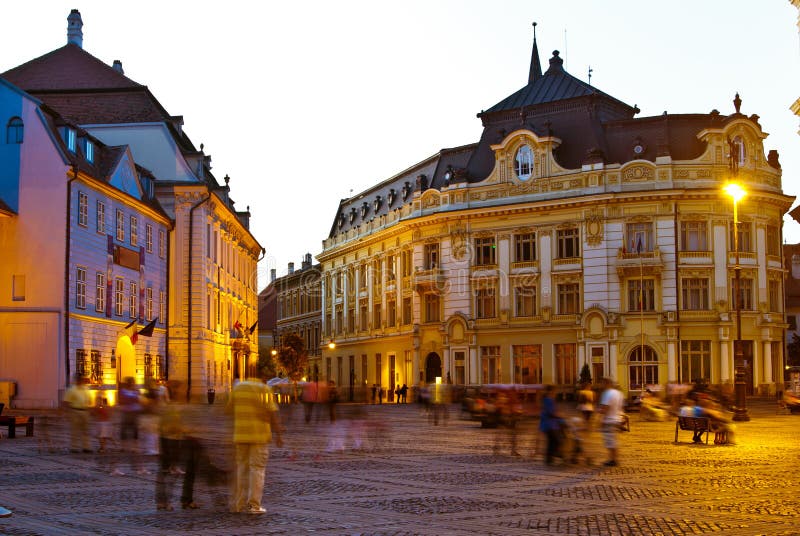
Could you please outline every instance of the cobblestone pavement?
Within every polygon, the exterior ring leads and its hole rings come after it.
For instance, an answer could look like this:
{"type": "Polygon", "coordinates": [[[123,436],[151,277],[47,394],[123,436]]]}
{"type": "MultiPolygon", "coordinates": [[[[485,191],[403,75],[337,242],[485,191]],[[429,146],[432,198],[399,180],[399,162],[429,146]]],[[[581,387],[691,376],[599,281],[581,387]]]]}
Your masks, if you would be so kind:
{"type": "MultiPolygon", "coordinates": [[[[363,421],[341,418],[336,423],[303,424],[299,406],[283,413],[287,426],[284,448],[272,448],[264,496],[265,516],[252,516],[227,513],[227,488],[209,486],[201,479],[195,487],[199,510],[156,511],[154,496],[154,477],[132,473],[120,454],[72,454],[67,451],[67,429],[61,417],[48,415],[46,427],[37,422],[36,436],[0,440],[0,505],[13,510],[13,516],[0,520],[0,535],[112,534],[206,534],[469,535],[675,535],[717,533],[733,535],[800,535],[798,484],[800,415],[777,414],[774,403],[756,401],[750,404],[751,422],[739,423],[737,446],[694,445],[689,431],[679,433],[680,444],[674,444],[675,422],[641,422],[636,414],[631,417],[632,431],[621,435],[621,465],[610,469],[598,465],[605,455],[595,434],[585,449],[596,464],[545,466],[535,447],[535,423],[525,424],[519,431],[521,457],[511,456],[505,431],[481,429],[477,423],[458,419],[455,410],[446,425],[432,426],[415,406],[341,406],[341,414],[367,414],[363,421]],[[47,432],[58,451],[38,453],[40,440],[47,432]],[[364,441],[359,450],[352,449],[352,438],[345,430],[363,430],[364,441]],[[112,467],[121,468],[127,475],[111,476],[112,467]]],[[[228,427],[220,405],[184,408],[217,464],[229,467],[228,427]]],[[[155,473],[155,458],[142,462],[155,473]]]]}

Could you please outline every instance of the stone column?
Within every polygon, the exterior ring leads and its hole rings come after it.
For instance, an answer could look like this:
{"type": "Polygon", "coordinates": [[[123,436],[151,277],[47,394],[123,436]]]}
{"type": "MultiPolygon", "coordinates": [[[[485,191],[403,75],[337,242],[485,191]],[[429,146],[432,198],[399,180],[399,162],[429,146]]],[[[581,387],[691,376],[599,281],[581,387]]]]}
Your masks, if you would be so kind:
{"type": "Polygon", "coordinates": [[[677,375],[676,353],[676,346],[677,346],[675,341],[670,341],[667,345],[667,368],[668,366],[667,377],[668,375],[667,381],[671,383],[677,382],[678,374],[677,375]]]}

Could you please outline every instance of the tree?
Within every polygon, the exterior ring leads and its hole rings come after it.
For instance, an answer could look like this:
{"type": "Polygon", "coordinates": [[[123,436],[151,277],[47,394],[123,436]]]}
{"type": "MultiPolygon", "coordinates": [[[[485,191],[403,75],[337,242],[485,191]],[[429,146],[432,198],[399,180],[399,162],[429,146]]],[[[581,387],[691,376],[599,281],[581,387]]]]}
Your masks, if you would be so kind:
{"type": "Polygon", "coordinates": [[[283,338],[281,346],[279,347],[277,356],[278,362],[284,369],[291,380],[299,380],[302,376],[307,366],[308,356],[304,341],[295,332],[287,335],[283,338]]]}
{"type": "Polygon", "coordinates": [[[277,376],[277,364],[275,358],[271,355],[269,351],[265,351],[259,354],[258,360],[256,366],[259,373],[259,377],[273,378],[273,377],[277,376]]]}
{"type": "Polygon", "coordinates": [[[792,341],[787,344],[787,353],[786,366],[800,366],[800,338],[796,333],[792,333],[792,341]]]}

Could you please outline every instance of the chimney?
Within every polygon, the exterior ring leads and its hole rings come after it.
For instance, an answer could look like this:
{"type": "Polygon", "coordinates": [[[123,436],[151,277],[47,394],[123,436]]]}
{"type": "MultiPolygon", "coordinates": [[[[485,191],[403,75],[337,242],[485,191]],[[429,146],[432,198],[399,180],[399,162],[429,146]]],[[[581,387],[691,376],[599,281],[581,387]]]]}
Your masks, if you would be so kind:
{"type": "Polygon", "coordinates": [[[302,269],[304,270],[310,268],[311,266],[312,255],[308,252],[304,257],[303,261],[302,262],[302,269]]]}
{"type": "Polygon", "coordinates": [[[791,260],[791,273],[793,279],[800,279],[800,255],[794,253],[791,260]]]}
{"type": "Polygon", "coordinates": [[[271,283],[275,282],[276,278],[276,269],[274,268],[273,267],[270,271],[270,281],[271,283]]]}
{"type": "Polygon", "coordinates": [[[290,275],[294,273],[294,262],[289,262],[288,265],[288,274],[290,275]]]}
{"type": "Polygon", "coordinates": [[[80,12],[76,9],[72,9],[67,19],[68,23],[67,37],[68,44],[73,44],[82,49],[82,36],[83,38],[82,29],[83,24],[80,12]]]}
{"type": "Polygon", "coordinates": [[[113,63],[113,69],[119,73],[124,75],[124,71],[120,60],[114,60],[113,63]]]}

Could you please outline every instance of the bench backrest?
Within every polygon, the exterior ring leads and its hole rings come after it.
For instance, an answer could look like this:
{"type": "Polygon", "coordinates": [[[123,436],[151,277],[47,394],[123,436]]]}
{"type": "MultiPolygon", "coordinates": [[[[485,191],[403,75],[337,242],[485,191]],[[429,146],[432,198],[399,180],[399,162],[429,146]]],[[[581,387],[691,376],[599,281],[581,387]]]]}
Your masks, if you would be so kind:
{"type": "Polygon", "coordinates": [[[681,429],[688,430],[696,430],[701,429],[705,430],[708,426],[709,421],[707,417],[688,417],[680,416],[678,418],[678,422],[681,429]]]}

